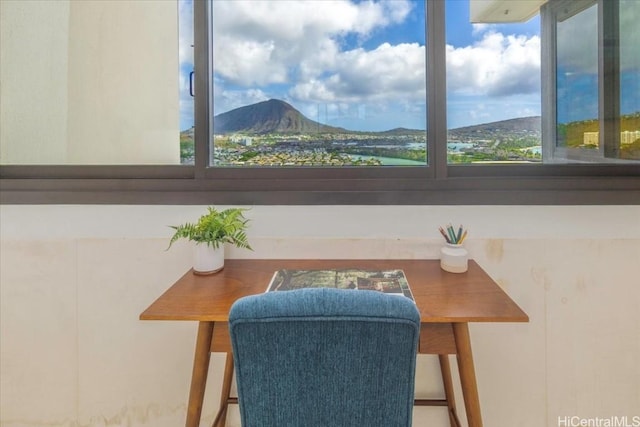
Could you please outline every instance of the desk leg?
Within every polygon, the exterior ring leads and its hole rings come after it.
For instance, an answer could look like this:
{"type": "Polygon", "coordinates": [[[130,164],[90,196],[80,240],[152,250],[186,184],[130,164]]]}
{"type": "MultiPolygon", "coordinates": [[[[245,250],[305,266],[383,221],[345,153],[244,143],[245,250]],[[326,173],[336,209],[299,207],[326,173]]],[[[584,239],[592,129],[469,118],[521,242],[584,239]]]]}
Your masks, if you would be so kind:
{"type": "Polygon", "coordinates": [[[209,368],[211,343],[214,326],[214,322],[209,322],[201,321],[199,323],[196,344],[189,399],[187,412],[186,427],[198,427],[200,423],[207,377],[209,368]]]}
{"type": "Polygon", "coordinates": [[[460,378],[465,405],[468,424],[469,427],[482,427],[482,423],[479,400],[471,347],[469,332],[467,323],[453,323],[453,328],[454,336],[457,352],[457,359],[460,378]]]}
{"type": "Polygon", "coordinates": [[[230,393],[232,382],[234,369],[233,354],[228,352],[226,356],[225,368],[221,393],[221,397],[219,410],[211,427],[225,427],[226,423],[226,418],[228,406],[230,402],[230,393]]]}
{"type": "Polygon", "coordinates": [[[455,404],[455,398],[450,368],[449,357],[447,353],[438,355],[440,364],[444,387],[446,402],[447,400],[447,407],[449,415],[450,427],[462,427],[458,419],[455,404]]]}

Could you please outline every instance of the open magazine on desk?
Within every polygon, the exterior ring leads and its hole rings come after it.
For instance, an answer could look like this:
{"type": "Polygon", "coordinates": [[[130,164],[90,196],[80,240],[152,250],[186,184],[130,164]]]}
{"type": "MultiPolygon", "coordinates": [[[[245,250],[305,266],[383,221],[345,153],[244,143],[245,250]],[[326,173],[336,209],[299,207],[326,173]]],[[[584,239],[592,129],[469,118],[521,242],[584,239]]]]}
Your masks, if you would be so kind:
{"type": "Polygon", "coordinates": [[[409,284],[403,271],[399,269],[385,270],[338,269],[301,270],[296,269],[283,269],[275,272],[266,292],[292,290],[297,289],[319,287],[327,287],[341,289],[366,290],[374,290],[393,295],[404,296],[414,300],[409,284]]]}

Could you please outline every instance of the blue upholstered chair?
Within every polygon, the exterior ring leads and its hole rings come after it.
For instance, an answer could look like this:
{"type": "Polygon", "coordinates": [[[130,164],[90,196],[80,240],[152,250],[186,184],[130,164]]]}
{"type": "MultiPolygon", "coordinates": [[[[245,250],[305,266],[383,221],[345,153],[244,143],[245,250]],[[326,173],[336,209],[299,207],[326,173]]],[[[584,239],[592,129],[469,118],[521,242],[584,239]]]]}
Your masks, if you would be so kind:
{"type": "Polygon", "coordinates": [[[419,313],[411,299],[370,291],[341,290],[324,288],[265,293],[240,299],[230,308],[229,323],[233,350],[241,418],[243,427],[384,427],[411,426],[414,397],[414,375],[420,323],[419,313]]]}

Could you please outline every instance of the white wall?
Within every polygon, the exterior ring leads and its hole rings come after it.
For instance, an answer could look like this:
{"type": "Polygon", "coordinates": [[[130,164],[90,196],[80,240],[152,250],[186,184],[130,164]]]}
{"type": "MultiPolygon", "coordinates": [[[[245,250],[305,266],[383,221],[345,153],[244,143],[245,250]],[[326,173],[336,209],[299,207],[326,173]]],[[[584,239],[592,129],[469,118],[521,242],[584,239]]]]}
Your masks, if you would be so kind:
{"type": "Polygon", "coordinates": [[[38,163],[42,158],[51,163],[65,164],[67,154],[66,141],[67,137],[68,39],[69,14],[70,2],[62,0],[58,2],[28,2],[4,1],[0,2],[0,160],[2,164],[16,163],[38,163]]]}
{"type": "Polygon", "coordinates": [[[134,1],[2,0],[0,4],[0,124],[0,164],[179,164],[178,95],[178,59],[177,6],[175,1],[156,0],[134,1]]]}
{"type": "MultiPolygon", "coordinates": [[[[603,417],[640,415],[640,370],[636,355],[640,354],[640,279],[640,206],[530,207],[467,206],[449,207],[318,206],[314,207],[253,206],[247,215],[252,219],[249,235],[256,252],[230,250],[230,257],[381,258],[435,258],[440,242],[437,225],[463,222],[471,231],[467,245],[472,255],[531,317],[529,324],[473,324],[471,330],[483,414],[486,427],[558,426],[558,416],[603,417]]],[[[166,226],[197,218],[205,208],[201,206],[0,206],[0,342],[0,423],[3,427],[70,426],[177,426],[184,422],[196,327],[192,322],[139,322],[138,315],[190,266],[190,250],[185,243],[165,251],[171,230],[166,226]]],[[[418,395],[438,397],[442,389],[436,362],[432,356],[419,356],[418,395]]],[[[205,409],[205,420],[210,424],[218,398],[222,355],[214,356],[205,409]]],[[[440,408],[420,408],[415,410],[415,426],[446,425],[446,412],[440,408]]],[[[230,425],[239,425],[235,409],[230,416],[230,425]]]]}

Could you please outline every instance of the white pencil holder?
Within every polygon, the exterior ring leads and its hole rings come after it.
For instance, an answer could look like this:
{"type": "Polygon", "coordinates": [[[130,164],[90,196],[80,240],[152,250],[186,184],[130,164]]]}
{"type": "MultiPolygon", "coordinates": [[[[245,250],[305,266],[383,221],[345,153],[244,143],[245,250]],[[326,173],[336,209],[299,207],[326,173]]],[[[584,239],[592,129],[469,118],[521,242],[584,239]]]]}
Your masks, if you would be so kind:
{"type": "Polygon", "coordinates": [[[467,271],[468,267],[468,252],[462,245],[446,243],[441,249],[441,255],[440,260],[442,269],[448,272],[455,273],[463,273],[467,271]]]}

